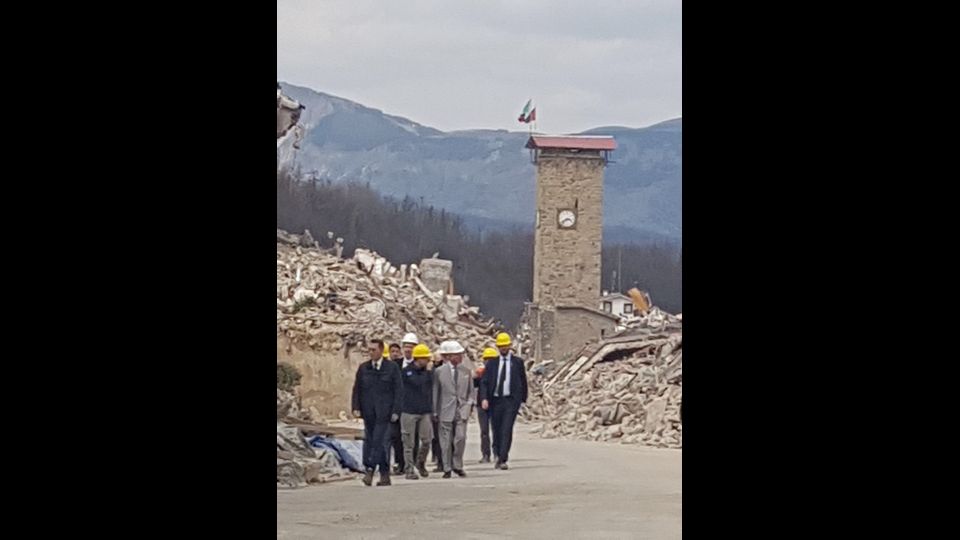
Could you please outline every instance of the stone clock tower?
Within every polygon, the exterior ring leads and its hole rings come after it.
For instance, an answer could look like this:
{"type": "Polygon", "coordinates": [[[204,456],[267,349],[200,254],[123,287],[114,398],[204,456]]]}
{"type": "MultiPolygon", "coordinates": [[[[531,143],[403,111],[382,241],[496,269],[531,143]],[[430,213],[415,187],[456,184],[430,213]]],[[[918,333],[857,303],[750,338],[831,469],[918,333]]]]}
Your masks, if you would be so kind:
{"type": "Polygon", "coordinates": [[[530,308],[538,321],[535,325],[543,339],[536,356],[542,359],[562,354],[557,345],[567,342],[580,343],[576,335],[592,334],[590,329],[582,331],[578,324],[566,324],[557,316],[569,318],[571,308],[581,316],[586,311],[597,312],[600,297],[604,169],[607,164],[610,152],[617,147],[613,137],[559,136],[532,135],[527,144],[537,168],[533,296],[530,308]],[[569,331],[576,334],[557,340],[553,335],[569,331]]]}

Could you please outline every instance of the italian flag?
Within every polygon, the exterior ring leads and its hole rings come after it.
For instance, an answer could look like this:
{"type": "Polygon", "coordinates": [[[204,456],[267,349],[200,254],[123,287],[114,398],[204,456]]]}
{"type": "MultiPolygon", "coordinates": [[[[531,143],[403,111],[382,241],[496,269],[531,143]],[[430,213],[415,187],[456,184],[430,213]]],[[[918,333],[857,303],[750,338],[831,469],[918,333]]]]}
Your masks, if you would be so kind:
{"type": "Polygon", "coordinates": [[[521,113],[518,118],[518,122],[525,123],[529,123],[536,120],[536,107],[532,104],[532,100],[528,100],[521,113]]]}

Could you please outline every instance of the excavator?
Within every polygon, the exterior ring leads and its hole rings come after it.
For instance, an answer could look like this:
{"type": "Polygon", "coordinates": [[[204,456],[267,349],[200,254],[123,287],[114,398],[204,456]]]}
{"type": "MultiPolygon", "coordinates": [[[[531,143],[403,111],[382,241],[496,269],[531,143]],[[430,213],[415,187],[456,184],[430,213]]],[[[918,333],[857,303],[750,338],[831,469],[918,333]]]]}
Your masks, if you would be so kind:
{"type": "Polygon", "coordinates": [[[649,296],[647,293],[636,288],[631,288],[628,292],[634,305],[634,313],[642,315],[646,315],[652,307],[649,296]]]}

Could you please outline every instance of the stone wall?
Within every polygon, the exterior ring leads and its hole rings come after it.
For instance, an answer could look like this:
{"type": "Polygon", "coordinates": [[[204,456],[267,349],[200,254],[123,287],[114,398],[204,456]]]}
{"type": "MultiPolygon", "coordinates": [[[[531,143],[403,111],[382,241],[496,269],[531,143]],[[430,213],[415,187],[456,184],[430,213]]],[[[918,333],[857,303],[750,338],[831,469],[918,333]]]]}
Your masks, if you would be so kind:
{"type": "Polygon", "coordinates": [[[555,311],[555,325],[552,342],[553,348],[553,359],[560,361],[568,358],[577,353],[583,346],[609,336],[615,332],[617,322],[615,318],[606,315],[598,311],[574,307],[561,307],[555,311]]]}
{"type": "Polygon", "coordinates": [[[525,350],[524,358],[538,362],[549,360],[561,361],[576,353],[587,344],[615,334],[617,323],[616,318],[593,309],[565,306],[549,309],[543,309],[537,304],[527,304],[522,323],[528,327],[531,337],[528,350],[525,350]]]}
{"type": "MultiPolygon", "coordinates": [[[[283,335],[279,335],[277,341],[277,361],[289,363],[298,369],[302,376],[299,390],[303,409],[309,411],[314,418],[337,418],[343,410],[349,415],[351,411],[351,394],[357,368],[365,359],[362,348],[348,346],[341,341],[337,343],[331,343],[329,348],[312,348],[293,343],[283,335]]],[[[329,341],[340,341],[334,336],[329,336],[329,341]]]]}
{"type": "Polygon", "coordinates": [[[533,301],[544,307],[562,305],[595,306],[600,295],[601,269],[603,186],[604,161],[597,155],[587,155],[579,157],[572,155],[553,156],[541,154],[538,162],[537,181],[537,199],[538,217],[536,221],[533,301]],[[578,218],[573,229],[559,229],[557,222],[558,210],[575,208],[578,218]]]}

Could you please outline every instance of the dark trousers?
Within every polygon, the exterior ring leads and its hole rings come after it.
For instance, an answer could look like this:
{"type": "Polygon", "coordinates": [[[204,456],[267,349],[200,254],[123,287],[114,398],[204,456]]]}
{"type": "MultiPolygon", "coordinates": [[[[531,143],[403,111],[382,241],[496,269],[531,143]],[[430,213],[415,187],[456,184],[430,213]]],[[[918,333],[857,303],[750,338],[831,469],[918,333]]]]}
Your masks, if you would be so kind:
{"type": "Polygon", "coordinates": [[[512,433],[515,421],[519,411],[520,402],[517,398],[510,396],[511,397],[493,398],[490,404],[492,412],[493,438],[493,446],[497,451],[497,457],[500,462],[506,463],[507,461],[512,442],[512,433]]]}
{"type": "MultiPolygon", "coordinates": [[[[419,454],[420,439],[419,436],[414,437],[413,449],[413,457],[415,462],[410,465],[416,467],[417,465],[416,461],[419,454]]],[[[418,430],[419,428],[419,422],[418,424],[418,430]]],[[[425,460],[425,455],[424,458],[425,460]]]]}
{"type": "Polygon", "coordinates": [[[390,441],[389,434],[391,427],[390,422],[377,422],[373,421],[369,422],[365,421],[364,426],[365,436],[362,449],[363,453],[363,463],[366,469],[375,469],[378,465],[381,474],[389,474],[389,461],[390,441]]]}
{"type": "Polygon", "coordinates": [[[400,421],[391,424],[391,434],[390,432],[392,450],[393,450],[394,461],[399,467],[402,472],[405,467],[405,459],[402,439],[400,421]]]}
{"type": "Polygon", "coordinates": [[[439,438],[439,423],[437,419],[433,418],[432,420],[434,437],[432,441],[432,453],[434,462],[442,465],[442,453],[441,446],[439,438]]]}
{"type": "MultiPolygon", "coordinates": [[[[484,410],[480,406],[477,410],[480,429],[481,447],[482,456],[488,459],[491,455],[490,427],[490,411],[484,410]]],[[[496,447],[494,447],[494,451],[496,452],[496,447]]]]}

